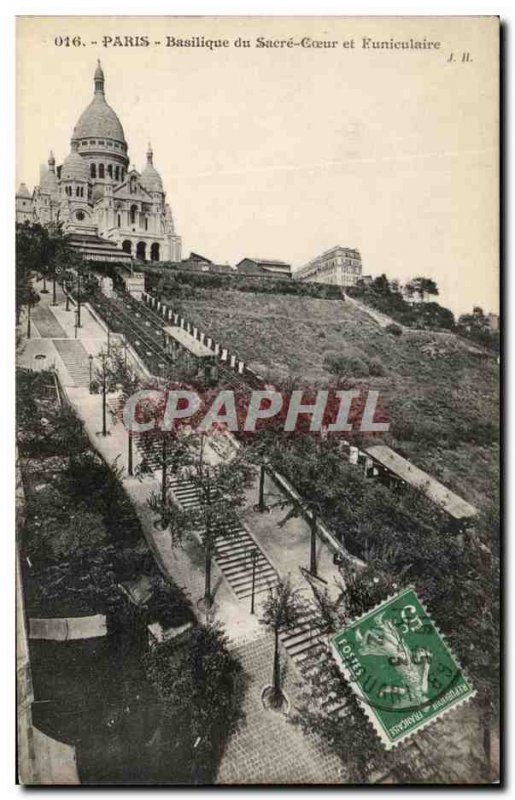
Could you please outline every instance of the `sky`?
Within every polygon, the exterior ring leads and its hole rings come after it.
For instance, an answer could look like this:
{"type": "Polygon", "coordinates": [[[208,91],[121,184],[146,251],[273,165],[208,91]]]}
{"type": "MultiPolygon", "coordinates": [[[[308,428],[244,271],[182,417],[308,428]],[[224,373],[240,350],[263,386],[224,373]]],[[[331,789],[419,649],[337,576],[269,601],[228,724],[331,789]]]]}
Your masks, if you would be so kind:
{"type": "Polygon", "coordinates": [[[106,97],[123,124],[132,165],[143,168],[148,141],[152,143],[155,164],[163,179],[185,255],[192,250],[220,263],[234,264],[245,256],[282,259],[297,268],[335,244],[360,249],[364,273],[407,279],[421,274],[436,280],[442,302],[459,315],[479,304],[486,311],[498,312],[498,30],[495,18],[288,18],[30,17],[17,20],[17,180],[32,189],[51,148],[60,164],[69,152],[72,128],[92,97],[96,60],[100,57],[106,78],[106,97]],[[376,41],[426,40],[440,42],[439,49],[403,50],[362,48],[364,36],[376,41]],[[165,47],[166,37],[229,40],[229,48],[165,47]],[[292,47],[255,47],[257,39],[300,42],[292,47]],[[336,47],[302,47],[302,40],[337,42],[336,47]],[[148,36],[150,47],[135,46],[136,37],[148,36]],[[251,48],[235,47],[237,38],[249,39],[251,48]]]}

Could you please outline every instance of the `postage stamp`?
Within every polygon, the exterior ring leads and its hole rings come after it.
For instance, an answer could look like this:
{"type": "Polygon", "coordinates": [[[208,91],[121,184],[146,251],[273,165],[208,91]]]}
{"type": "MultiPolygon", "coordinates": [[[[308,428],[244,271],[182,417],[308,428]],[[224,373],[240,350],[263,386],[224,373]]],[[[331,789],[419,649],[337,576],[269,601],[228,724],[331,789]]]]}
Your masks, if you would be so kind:
{"type": "Polygon", "coordinates": [[[365,614],[331,639],[331,649],[339,667],[356,694],[364,711],[387,749],[392,748],[417,731],[474,695],[475,691],[465,676],[443,637],[429,616],[413,588],[409,587],[365,614]]]}

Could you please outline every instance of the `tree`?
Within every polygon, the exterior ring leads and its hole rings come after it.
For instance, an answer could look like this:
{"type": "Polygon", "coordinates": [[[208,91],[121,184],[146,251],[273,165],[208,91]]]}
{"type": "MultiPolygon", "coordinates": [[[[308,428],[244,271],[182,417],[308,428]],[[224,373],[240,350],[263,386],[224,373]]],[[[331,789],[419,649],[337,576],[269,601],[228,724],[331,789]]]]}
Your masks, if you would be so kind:
{"type": "Polygon", "coordinates": [[[154,740],[158,751],[156,761],[161,765],[166,765],[166,774],[175,773],[177,782],[198,784],[214,782],[219,761],[227,740],[238,728],[243,718],[242,701],[244,688],[243,671],[239,660],[229,651],[227,638],[219,626],[198,626],[186,632],[179,638],[153,646],[146,657],[146,674],[156,693],[157,706],[160,711],[159,729],[154,740]]]}
{"type": "Polygon", "coordinates": [[[279,651],[279,632],[293,628],[298,625],[301,614],[305,606],[299,596],[299,590],[292,589],[290,579],[279,579],[277,584],[269,590],[269,594],[262,607],[262,614],[260,622],[272,632],[274,637],[273,675],[269,701],[272,708],[277,709],[281,708],[285,699],[282,689],[280,656],[279,651]]]}
{"type": "Polygon", "coordinates": [[[417,277],[406,283],[405,288],[405,293],[412,297],[414,294],[418,294],[423,301],[427,295],[438,295],[439,293],[437,285],[435,281],[429,278],[417,277]]]}
{"type": "MultiPolygon", "coordinates": [[[[181,545],[186,538],[199,538],[203,548],[205,581],[203,602],[207,610],[212,607],[213,601],[211,580],[212,566],[217,538],[230,538],[236,536],[240,525],[240,515],[246,499],[245,490],[250,486],[252,479],[252,471],[243,453],[239,454],[230,462],[213,465],[206,464],[203,457],[201,444],[200,457],[190,461],[183,474],[185,478],[191,482],[196,494],[196,503],[188,509],[180,508],[161,493],[152,493],[148,501],[149,507],[156,513],[159,524],[170,531],[173,544],[181,545]]],[[[190,437],[185,436],[183,441],[188,450],[186,457],[191,459],[193,442],[190,437]]]]}

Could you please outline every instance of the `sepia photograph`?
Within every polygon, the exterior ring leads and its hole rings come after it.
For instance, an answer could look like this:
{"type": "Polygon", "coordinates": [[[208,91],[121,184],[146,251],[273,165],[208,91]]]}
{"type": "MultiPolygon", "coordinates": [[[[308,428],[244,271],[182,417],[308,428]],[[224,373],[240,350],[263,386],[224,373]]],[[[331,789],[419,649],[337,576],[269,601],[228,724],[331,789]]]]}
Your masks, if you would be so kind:
{"type": "Polygon", "coordinates": [[[494,16],[260,16],[35,16],[16,18],[15,301],[16,345],[16,782],[28,786],[490,786],[502,783],[500,388],[501,384],[500,229],[500,19],[494,16]]]}

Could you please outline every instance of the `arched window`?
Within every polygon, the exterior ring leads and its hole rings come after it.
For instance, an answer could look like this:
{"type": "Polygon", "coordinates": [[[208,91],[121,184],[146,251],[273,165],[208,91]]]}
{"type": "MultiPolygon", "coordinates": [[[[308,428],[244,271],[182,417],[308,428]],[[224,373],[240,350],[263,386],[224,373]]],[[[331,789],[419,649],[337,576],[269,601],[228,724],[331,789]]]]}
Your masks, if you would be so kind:
{"type": "Polygon", "coordinates": [[[91,163],[90,168],[90,177],[94,179],[96,179],[96,165],[95,163],[91,163]]]}
{"type": "Polygon", "coordinates": [[[121,216],[119,213],[117,216],[117,226],[120,227],[121,227],[121,216]]]}
{"type": "Polygon", "coordinates": [[[113,177],[112,165],[110,164],[108,164],[107,169],[108,176],[111,178],[113,177]]]}
{"type": "Polygon", "coordinates": [[[115,169],[115,180],[118,181],[119,179],[119,173],[120,171],[118,166],[116,166],[115,169]]]}
{"type": "Polygon", "coordinates": [[[131,254],[132,248],[132,242],[129,240],[125,240],[122,245],[122,250],[127,253],[131,254]]]}
{"type": "Polygon", "coordinates": [[[102,179],[106,176],[105,175],[104,164],[100,164],[99,167],[99,178],[102,179]]]}
{"type": "Polygon", "coordinates": [[[121,169],[121,180],[123,183],[125,176],[125,171],[122,167],[121,169]]]}
{"type": "Polygon", "coordinates": [[[136,224],[137,208],[136,204],[130,207],[130,222],[132,225],[136,224]]]}
{"type": "Polygon", "coordinates": [[[159,261],[159,243],[155,242],[151,245],[150,256],[151,260],[154,261],[159,261]]]}
{"type": "Polygon", "coordinates": [[[141,241],[137,243],[136,253],[136,257],[141,260],[144,261],[146,260],[146,243],[141,241]]]}
{"type": "Polygon", "coordinates": [[[144,224],[145,229],[147,232],[148,228],[148,217],[145,217],[144,224]]]}

